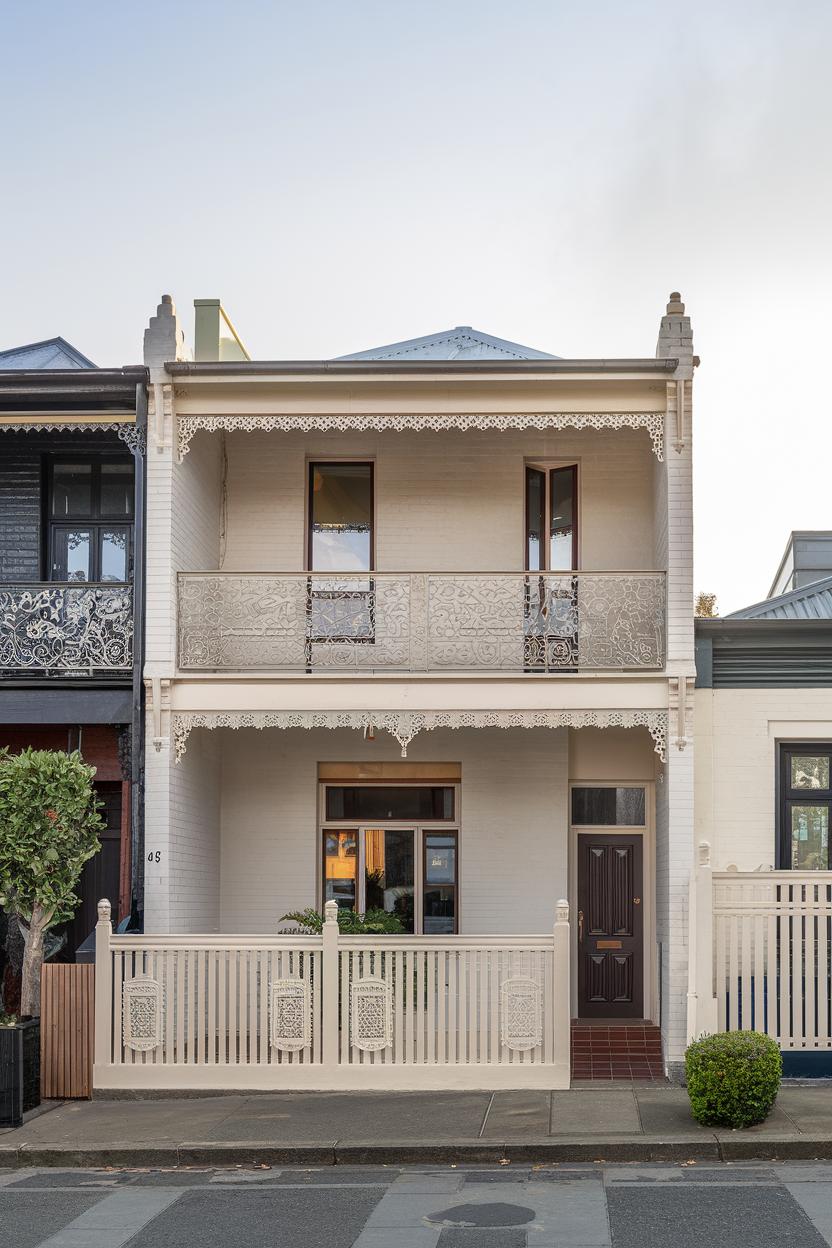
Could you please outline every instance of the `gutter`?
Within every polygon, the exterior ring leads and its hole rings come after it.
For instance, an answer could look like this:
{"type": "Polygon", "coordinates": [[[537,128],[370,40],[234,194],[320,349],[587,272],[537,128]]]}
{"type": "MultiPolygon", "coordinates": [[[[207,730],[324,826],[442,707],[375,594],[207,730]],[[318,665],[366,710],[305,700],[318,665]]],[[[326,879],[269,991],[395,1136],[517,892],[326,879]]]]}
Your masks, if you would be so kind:
{"type": "Polygon", "coordinates": [[[384,374],[417,375],[444,374],[469,376],[503,374],[546,374],[617,373],[646,374],[663,377],[674,374],[679,362],[676,358],[651,359],[499,360],[431,360],[403,361],[393,360],[353,361],[324,360],[294,361],[258,361],[208,362],[170,361],[164,367],[168,374],[175,377],[245,377],[271,375],[307,375],[360,376],[384,374]]]}

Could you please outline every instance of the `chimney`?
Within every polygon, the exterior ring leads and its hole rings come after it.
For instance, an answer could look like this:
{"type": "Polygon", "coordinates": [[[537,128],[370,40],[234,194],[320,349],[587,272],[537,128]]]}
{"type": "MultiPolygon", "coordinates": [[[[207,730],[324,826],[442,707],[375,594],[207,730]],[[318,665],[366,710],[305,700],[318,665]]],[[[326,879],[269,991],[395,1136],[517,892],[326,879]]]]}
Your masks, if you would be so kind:
{"type": "Polygon", "coordinates": [[[685,307],[679,292],[671,292],[666,309],[666,314],[662,317],[656,351],[657,358],[678,358],[680,369],[685,369],[685,376],[691,376],[694,363],[692,331],[690,317],[685,315],[685,307]]]}
{"type": "Polygon", "coordinates": [[[196,362],[239,361],[251,359],[221,304],[220,299],[194,299],[195,317],[194,358],[196,362]]]}
{"type": "Polygon", "coordinates": [[[151,317],[144,334],[143,355],[145,365],[151,370],[151,381],[164,380],[164,363],[184,359],[184,333],[179,327],[174,303],[170,295],[164,294],[157,308],[156,315],[151,317]]]}

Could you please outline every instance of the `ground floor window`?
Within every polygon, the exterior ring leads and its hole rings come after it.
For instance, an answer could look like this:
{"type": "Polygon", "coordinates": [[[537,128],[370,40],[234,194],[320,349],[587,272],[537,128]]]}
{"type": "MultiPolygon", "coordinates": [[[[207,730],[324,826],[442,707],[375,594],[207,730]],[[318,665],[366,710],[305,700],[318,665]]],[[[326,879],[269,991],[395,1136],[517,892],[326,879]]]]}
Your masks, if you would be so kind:
{"type": "Polygon", "coordinates": [[[452,934],[458,930],[458,828],[454,826],[457,801],[456,786],[374,785],[322,785],[322,901],[334,900],[342,907],[362,912],[375,907],[397,915],[407,933],[452,934]]]}
{"type": "Polygon", "coordinates": [[[832,807],[832,742],[808,744],[786,744],[780,746],[778,868],[798,870],[830,870],[829,830],[832,807]]]}

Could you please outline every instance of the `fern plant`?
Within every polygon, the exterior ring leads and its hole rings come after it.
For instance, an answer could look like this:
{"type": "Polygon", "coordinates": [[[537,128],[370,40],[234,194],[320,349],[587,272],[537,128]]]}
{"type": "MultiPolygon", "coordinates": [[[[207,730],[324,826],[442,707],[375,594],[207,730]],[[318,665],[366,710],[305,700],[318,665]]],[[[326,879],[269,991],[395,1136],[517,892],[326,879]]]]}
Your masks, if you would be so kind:
{"type": "MultiPolygon", "coordinates": [[[[370,908],[362,915],[351,909],[339,908],[337,915],[339,930],[344,935],[375,935],[404,934],[404,929],[398,916],[379,908],[370,908]]],[[[296,930],[303,934],[318,935],[323,931],[324,916],[312,906],[302,910],[288,913],[281,916],[281,922],[291,922],[296,924],[296,930]]]]}

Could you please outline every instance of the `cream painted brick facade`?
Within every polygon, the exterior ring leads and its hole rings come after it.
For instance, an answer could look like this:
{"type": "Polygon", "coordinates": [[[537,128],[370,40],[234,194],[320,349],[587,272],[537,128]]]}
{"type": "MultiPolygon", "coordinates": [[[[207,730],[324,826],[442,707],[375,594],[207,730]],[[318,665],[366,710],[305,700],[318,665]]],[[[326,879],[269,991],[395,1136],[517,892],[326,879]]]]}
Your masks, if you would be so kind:
{"type": "Polygon", "coordinates": [[[696,841],[710,842],[714,868],[720,871],[732,865],[745,872],[775,866],[777,742],[781,741],[832,740],[832,693],[826,688],[767,688],[763,689],[699,689],[696,694],[697,743],[695,804],[696,818],[696,841]]]}
{"type": "MultiPolygon", "coordinates": [[[[310,708],[365,711],[438,708],[560,711],[648,710],[670,715],[676,681],[683,692],[693,674],[690,328],[679,304],[662,324],[658,355],[680,361],[665,372],[651,360],[600,376],[577,365],[569,375],[523,373],[433,378],[339,378],[334,361],[323,378],[270,378],[263,366],[172,379],[163,365],[179,351],[170,305],[160,305],[148,358],[153,391],[148,458],[147,680],[152,699],[147,720],[146,926],[152,932],[273,931],[284,912],[319,900],[318,762],[398,759],[398,745],[383,731],[371,743],[348,731],[194,729],[181,762],[175,763],[170,739],[175,716],[202,712],[238,715],[310,708]],[[580,563],[582,570],[667,572],[667,665],[662,672],[585,672],[548,677],[478,671],[425,679],[375,674],[182,673],[176,669],[176,573],[198,570],[300,572],[305,567],[306,463],[315,458],[374,459],[376,568],[381,571],[522,571],[524,564],[524,462],[578,462],[580,563]],[[273,415],[404,411],[666,413],[663,462],[656,457],[645,428],[599,429],[291,432],[257,429],[196,432],[182,461],[177,455],[177,420],[225,412],[251,423],[273,415]]],[[[423,733],[410,742],[408,760],[461,763],[460,928],[465,934],[549,931],[559,894],[576,905],[569,781],[644,782],[655,804],[646,892],[650,1014],[659,1019],[658,971],[667,1059],[678,1062],[685,1032],[687,890],[693,851],[693,708],[689,708],[682,742],[671,714],[664,768],[645,729],[472,729],[423,733]]]]}
{"type": "MultiPolygon", "coordinates": [[[[658,466],[643,432],[602,433],[468,432],[303,435],[235,432],[225,435],[227,458],[227,531],[224,570],[294,572],[304,569],[306,462],[315,458],[368,458],[375,460],[376,566],[381,571],[520,571],[524,565],[524,462],[530,460],[579,462],[581,567],[596,570],[654,569],[653,479],[658,466]]],[[[192,445],[197,448],[218,437],[198,433],[192,445]]]]}

